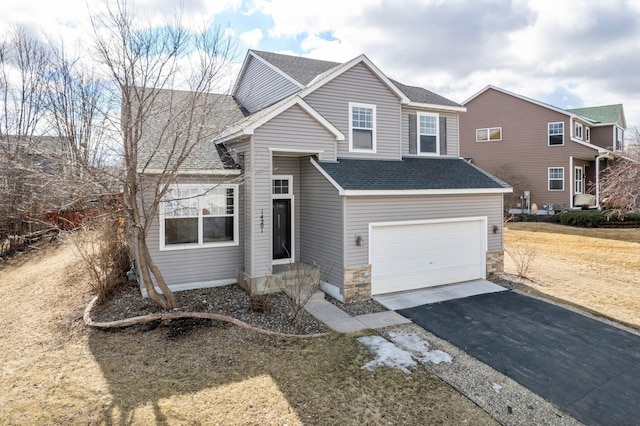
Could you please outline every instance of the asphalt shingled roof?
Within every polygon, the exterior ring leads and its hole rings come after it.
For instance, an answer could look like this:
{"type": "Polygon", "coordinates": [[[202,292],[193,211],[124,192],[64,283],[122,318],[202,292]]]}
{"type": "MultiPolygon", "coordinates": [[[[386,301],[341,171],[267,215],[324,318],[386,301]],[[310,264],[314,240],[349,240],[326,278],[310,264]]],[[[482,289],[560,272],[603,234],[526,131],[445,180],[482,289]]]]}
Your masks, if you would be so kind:
{"type": "MultiPolygon", "coordinates": [[[[252,52],[273,65],[289,76],[303,85],[307,85],[319,75],[341,65],[340,63],[295,56],[252,50],[252,52]]],[[[413,102],[447,106],[460,107],[461,105],[423,88],[415,86],[409,86],[394,80],[391,80],[396,86],[402,92],[413,102]]]]}
{"type": "Polygon", "coordinates": [[[620,116],[623,107],[622,104],[617,104],[613,105],[609,105],[592,107],[569,109],[566,111],[583,116],[596,121],[596,122],[604,124],[616,124],[620,116]]]}
{"type": "Polygon", "coordinates": [[[507,184],[498,180],[461,158],[428,158],[406,157],[401,160],[342,159],[335,162],[317,161],[318,165],[337,183],[345,190],[422,190],[455,189],[497,189],[510,188],[507,184]]]}

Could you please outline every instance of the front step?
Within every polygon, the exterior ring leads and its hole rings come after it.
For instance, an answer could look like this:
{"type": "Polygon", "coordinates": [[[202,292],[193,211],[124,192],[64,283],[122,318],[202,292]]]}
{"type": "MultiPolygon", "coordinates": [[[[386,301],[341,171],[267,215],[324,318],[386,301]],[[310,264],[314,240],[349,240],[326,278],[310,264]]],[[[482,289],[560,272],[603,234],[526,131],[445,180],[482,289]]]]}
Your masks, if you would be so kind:
{"type": "Polygon", "coordinates": [[[285,265],[274,265],[273,282],[276,288],[283,291],[292,299],[300,303],[313,300],[324,300],[324,292],[319,290],[320,282],[320,269],[303,263],[293,263],[285,265]]]}

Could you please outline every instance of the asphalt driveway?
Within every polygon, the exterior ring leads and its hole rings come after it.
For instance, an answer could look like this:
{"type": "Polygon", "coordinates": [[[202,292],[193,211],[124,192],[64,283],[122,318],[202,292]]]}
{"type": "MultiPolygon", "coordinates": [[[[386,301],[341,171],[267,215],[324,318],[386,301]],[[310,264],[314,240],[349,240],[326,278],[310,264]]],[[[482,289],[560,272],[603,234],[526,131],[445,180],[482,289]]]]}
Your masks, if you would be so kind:
{"type": "Polygon", "coordinates": [[[410,308],[397,311],[422,327],[453,344],[568,412],[579,421],[589,425],[623,425],[640,424],[640,336],[628,332],[563,308],[509,291],[480,295],[410,308]]]}

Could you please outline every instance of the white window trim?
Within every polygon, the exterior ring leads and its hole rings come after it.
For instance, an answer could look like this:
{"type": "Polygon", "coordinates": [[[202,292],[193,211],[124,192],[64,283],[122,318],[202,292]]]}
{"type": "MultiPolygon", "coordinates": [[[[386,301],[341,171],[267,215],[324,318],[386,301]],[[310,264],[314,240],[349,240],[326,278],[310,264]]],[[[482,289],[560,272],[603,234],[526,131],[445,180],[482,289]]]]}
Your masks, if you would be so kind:
{"type": "Polygon", "coordinates": [[[549,122],[547,128],[547,138],[548,146],[564,146],[565,136],[565,129],[564,122],[549,122]],[[562,144],[551,144],[550,142],[550,138],[551,134],[549,132],[550,126],[554,124],[562,124],[563,126],[562,140],[562,144]]]}
{"type": "Polygon", "coordinates": [[[293,198],[293,175],[272,175],[271,180],[271,189],[272,199],[286,199],[293,198]],[[273,192],[273,180],[287,180],[288,182],[289,194],[277,194],[273,192]]]}
{"type": "Polygon", "coordinates": [[[585,127],[585,140],[586,142],[590,142],[590,127],[586,126],[585,127]]]}
{"type": "Polygon", "coordinates": [[[239,217],[238,194],[238,184],[222,184],[213,186],[198,184],[186,184],[182,185],[172,185],[181,188],[194,188],[199,190],[204,193],[212,189],[234,189],[234,236],[233,241],[214,242],[202,243],[202,222],[203,217],[201,213],[202,209],[198,208],[198,235],[199,243],[174,244],[165,245],[165,221],[164,202],[161,201],[159,207],[159,251],[166,251],[209,248],[239,246],[239,217]]]}
{"type": "Polygon", "coordinates": [[[574,171],[574,195],[580,194],[584,194],[585,192],[585,172],[583,166],[575,166],[574,171]],[[578,181],[580,183],[580,187],[581,187],[580,191],[577,190],[578,181]],[[578,176],[578,171],[580,174],[581,179],[579,181],[578,176]]]}
{"type": "Polygon", "coordinates": [[[440,156],[440,142],[439,135],[440,137],[439,118],[439,114],[437,113],[418,112],[416,122],[417,129],[416,130],[417,139],[416,143],[417,143],[416,147],[417,155],[424,156],[440,156]],[[420,135],[421,137],[420,128],[420,117],[424,117],[435,117],[435,122],[436,152],[421,152],[420,147],[420,135]]]}
{"type": "Polygon", "coordinates": [[[580,140],[584,140],[584,127],[581,123],[577,122],[574,122],[574,134],[576,138],[580,140]],[[580,132],[577,131],[580,130],[580,132]],[[580,135],[577,134],[580,133],[580,135]]]}
{"type": "MultiPolygon", "coordinates": [[[[372,104],[368,104],[349,102],[348,106],[349,133],[349,152],[373,153],[377,153],[377,145],[376,141],[377,137],[377,130],[376,105],[372,104]],[[366,108],[372,109],[372,149],[358,149],[353,147],[353,107],[366,108]]],[[[355,129],[369,130],[370,129],[360,128],[356,127],[355,129]]]]}
{"type": "Polygon", "coordinates": [[[618,126],[614,126],[614,151],[617,152],[623,152],[624,150],[624,129],[618,126]],[[622,150],[619,150],[618,139],[618,132],[622,132],[622,140],[620,141],[620,145],[622,148],[622,150]]]}
{"type": "Polygon", "coordinates": [[[487,142],[495,142],[502,141],[502,127],[496,126],[497,127],[480,128],[476,129],[476,142],[484,143],[487,142]],[[499,129],[500,133],[500,138],[498,139],[490,139],[491,129],[499,129]],[[487,131],[487,133],[488,139],[484,140],[478,139],[478,131],[483,131],[481,130],[487,131]]]}
{"type": "MultiPolygon", "coordinates": [[[[296,239],[295,238],[295,197],[293,189],[293,175],[272,175],[271,179],[272,195],[272,200],[283,199],[287,199],[291,200],[290,204],[291,208],[291,250],[289,258],[279,259],[272,259],[272,265],[286,264],[290,264],[296,255],[295,250],[296,239]],[[273,194],[273,180],[277,179],[282,180],[288,180],[288,185],[290,190],[288,194],[273,194]]],[[[272,216],[271,221],[275,220],[272,216]]]]}
{"type": "MultiPolygon", "coordinates": [[[[560,192],[564,191],[565,185],[564,187],[565,175],[564,167],[548,167],[547,179],[548,181],[548,191],[559,192],[560,192]],[[552,180],[550,177],[550,171],[553,169],[557,169],[562,170],[562,189],[551,189],[550,184],[552,180]]],[[[560,179],[553,179],[555,181],[560,179]]]]}

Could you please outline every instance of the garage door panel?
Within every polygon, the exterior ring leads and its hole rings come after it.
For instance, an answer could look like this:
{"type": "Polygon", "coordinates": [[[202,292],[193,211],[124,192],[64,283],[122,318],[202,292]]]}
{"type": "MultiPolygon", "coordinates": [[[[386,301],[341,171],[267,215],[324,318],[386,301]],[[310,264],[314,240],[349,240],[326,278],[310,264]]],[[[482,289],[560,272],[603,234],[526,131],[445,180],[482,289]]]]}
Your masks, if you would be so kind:
{"type": "Polygon", "coordinates": [[[418,223],[372,226],[370,238],[370,262],[372,266],[372,294],[407,290],[481,278],[485,277],[485,259],[484,234],[486,230],[483,220],[471,220],[437,223],[418,223]]]}

